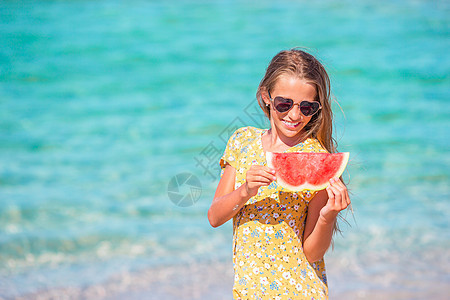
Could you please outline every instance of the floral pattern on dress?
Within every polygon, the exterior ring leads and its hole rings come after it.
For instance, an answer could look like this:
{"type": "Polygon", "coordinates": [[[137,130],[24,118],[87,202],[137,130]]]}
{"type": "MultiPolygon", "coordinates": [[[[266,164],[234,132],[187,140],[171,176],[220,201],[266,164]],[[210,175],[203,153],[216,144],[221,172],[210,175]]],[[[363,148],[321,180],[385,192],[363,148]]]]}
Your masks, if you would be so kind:
{"type": "MultiPolygon", "coordinates": [[[[233,263],[235,275],[233,290],[233,299],[328,299],[328,292],[325,265],[323,259],[310,265],[303,252],[302,241],[309,201],[315,196],[316,192],[307,190],[299,192],[289,192],[273,182],[268,186],[261,187],[258,191],[257,195],[249,199],[242,209],[233,217],[233,263]]],[[[247,170],[253,165],[266,165],[265,153],[262,146],[261,137],[265,130],[252,127],[244,127],[235,131],[228,141],[226,149],[220,161],[222,171],[228,162],[236,171],[235,189],[244,184],[247,170]]],[[[317,139],[309,138],[303,142],[284,152],[326,152],[317,139]]]]}

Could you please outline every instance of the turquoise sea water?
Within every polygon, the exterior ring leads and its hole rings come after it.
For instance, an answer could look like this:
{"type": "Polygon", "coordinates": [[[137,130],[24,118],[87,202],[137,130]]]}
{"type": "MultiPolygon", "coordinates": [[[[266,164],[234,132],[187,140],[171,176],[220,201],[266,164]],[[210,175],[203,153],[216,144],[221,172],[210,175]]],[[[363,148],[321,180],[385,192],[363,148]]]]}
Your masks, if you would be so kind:
{"type": "Polygon", "coordinates": [[[352,192],[354,215],[345,215],[351,226],[343,224],[344,234],[335,238],[335,249],[327,255],[331,296],[365,295],[378,291],[423,294],[448,291],[450,267],[450,201],[450,71],[450,9],[447,1],[367,1],[363,3],[328,1],[313,3],[305,1],[169,1],[165,2],[147,1],[2,1],[0,7],[0,295],[7,298],[59,287],[78,287],[99,284],[118,273],[200,262],[231,262],[231,223],[213,230],[205,217],[217,184],[216,161],[232,129],[239,125],[266,126],[255,106],[255,91],[269,61],[279,50],[299,46],[306,46],[325,63],[331,75],[334,93],[344,113],[335,104],[337,137],[340,151],[350,151],[351,159],[346,177],[352,192]],[[200,198],[190,207],[178,207],[168,198],[167,185],[175,175],[185,172],[195,174],[202,186],[200,198]]]}

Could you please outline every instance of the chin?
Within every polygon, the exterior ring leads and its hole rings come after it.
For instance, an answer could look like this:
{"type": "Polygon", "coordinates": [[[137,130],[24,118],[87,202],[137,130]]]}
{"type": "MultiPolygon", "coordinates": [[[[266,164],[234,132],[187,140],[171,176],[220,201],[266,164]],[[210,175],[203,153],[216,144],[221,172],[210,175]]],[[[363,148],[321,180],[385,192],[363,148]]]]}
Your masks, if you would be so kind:
{"type": "Polygon", "coordinates": [[[299,135],[302,134],[304,126],[297,126],[299,127],[294,130],[292,129],[282,128],[281,131],[285,136],[291,138],[299,135]]]}

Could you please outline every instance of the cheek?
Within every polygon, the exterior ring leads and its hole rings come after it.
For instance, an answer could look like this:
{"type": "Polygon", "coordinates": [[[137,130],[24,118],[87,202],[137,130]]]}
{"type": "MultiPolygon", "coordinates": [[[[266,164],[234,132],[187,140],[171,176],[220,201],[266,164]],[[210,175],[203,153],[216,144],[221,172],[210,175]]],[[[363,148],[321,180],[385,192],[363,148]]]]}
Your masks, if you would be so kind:
{"type": "Polygon", "coordinates": [[[305,126],[307,125],[309,127],[311,126],[316,122],[317,118],[309,117],[306,119],[305,120],[305,126]]]}

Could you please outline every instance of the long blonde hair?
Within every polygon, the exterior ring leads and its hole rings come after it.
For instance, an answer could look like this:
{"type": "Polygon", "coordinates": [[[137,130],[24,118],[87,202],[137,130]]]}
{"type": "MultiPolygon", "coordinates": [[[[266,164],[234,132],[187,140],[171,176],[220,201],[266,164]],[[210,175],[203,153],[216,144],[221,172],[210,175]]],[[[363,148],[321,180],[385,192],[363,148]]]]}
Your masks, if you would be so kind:
{"type": "Polygon", "coordinates": [[[284,75],[294,76],[309,83],[313,84],[316,88],[316,101],[320,102],[322,108],[319,112],[315,114],[305,128],[308,137],[316,138],[327,151],[331,153],[336,152],[337,145],[332,135],[333,127],[333,116],[331,108],[331,90],[329,77],[323,65],[312,55],[295,47],[294,49],[281,51],[272,59],[267,69],[265,74],[258,87],[256,95],[259,104],[266,116],[270,119],[270,107],[266,105],[262,97],[263,92],[270,93],[273,89],[278,79],[284,75]]]}
{"type": "MultiPolygon", "coordinates": [[[[269,93],[273,90],[279,78],[284,75],[294,76],[309,83],[313,84],[316,88],[316,101],[319,101],[322,107],[311,119],[309,123],[304,128],[308,137],[316,138],[328,152],[333,153],[337,152],[337,144],[332,135],[333,127],[333,115],[331,107],[331,90],[329,77],[323,65],[312,55],[295,47],[294,49],[281,51],[272,59],[267,69],[264,77],[261,81],[258,87],[256,96],[259,104],[270,121],[270,107],[266,105],[262,97],[263,92],[269,93]]],[[[340,232],[340,230],[337,222],[334,223],[333,233],[340,232]]],[[[338,215],[345,221],[340,214],[338,215]]]]}

